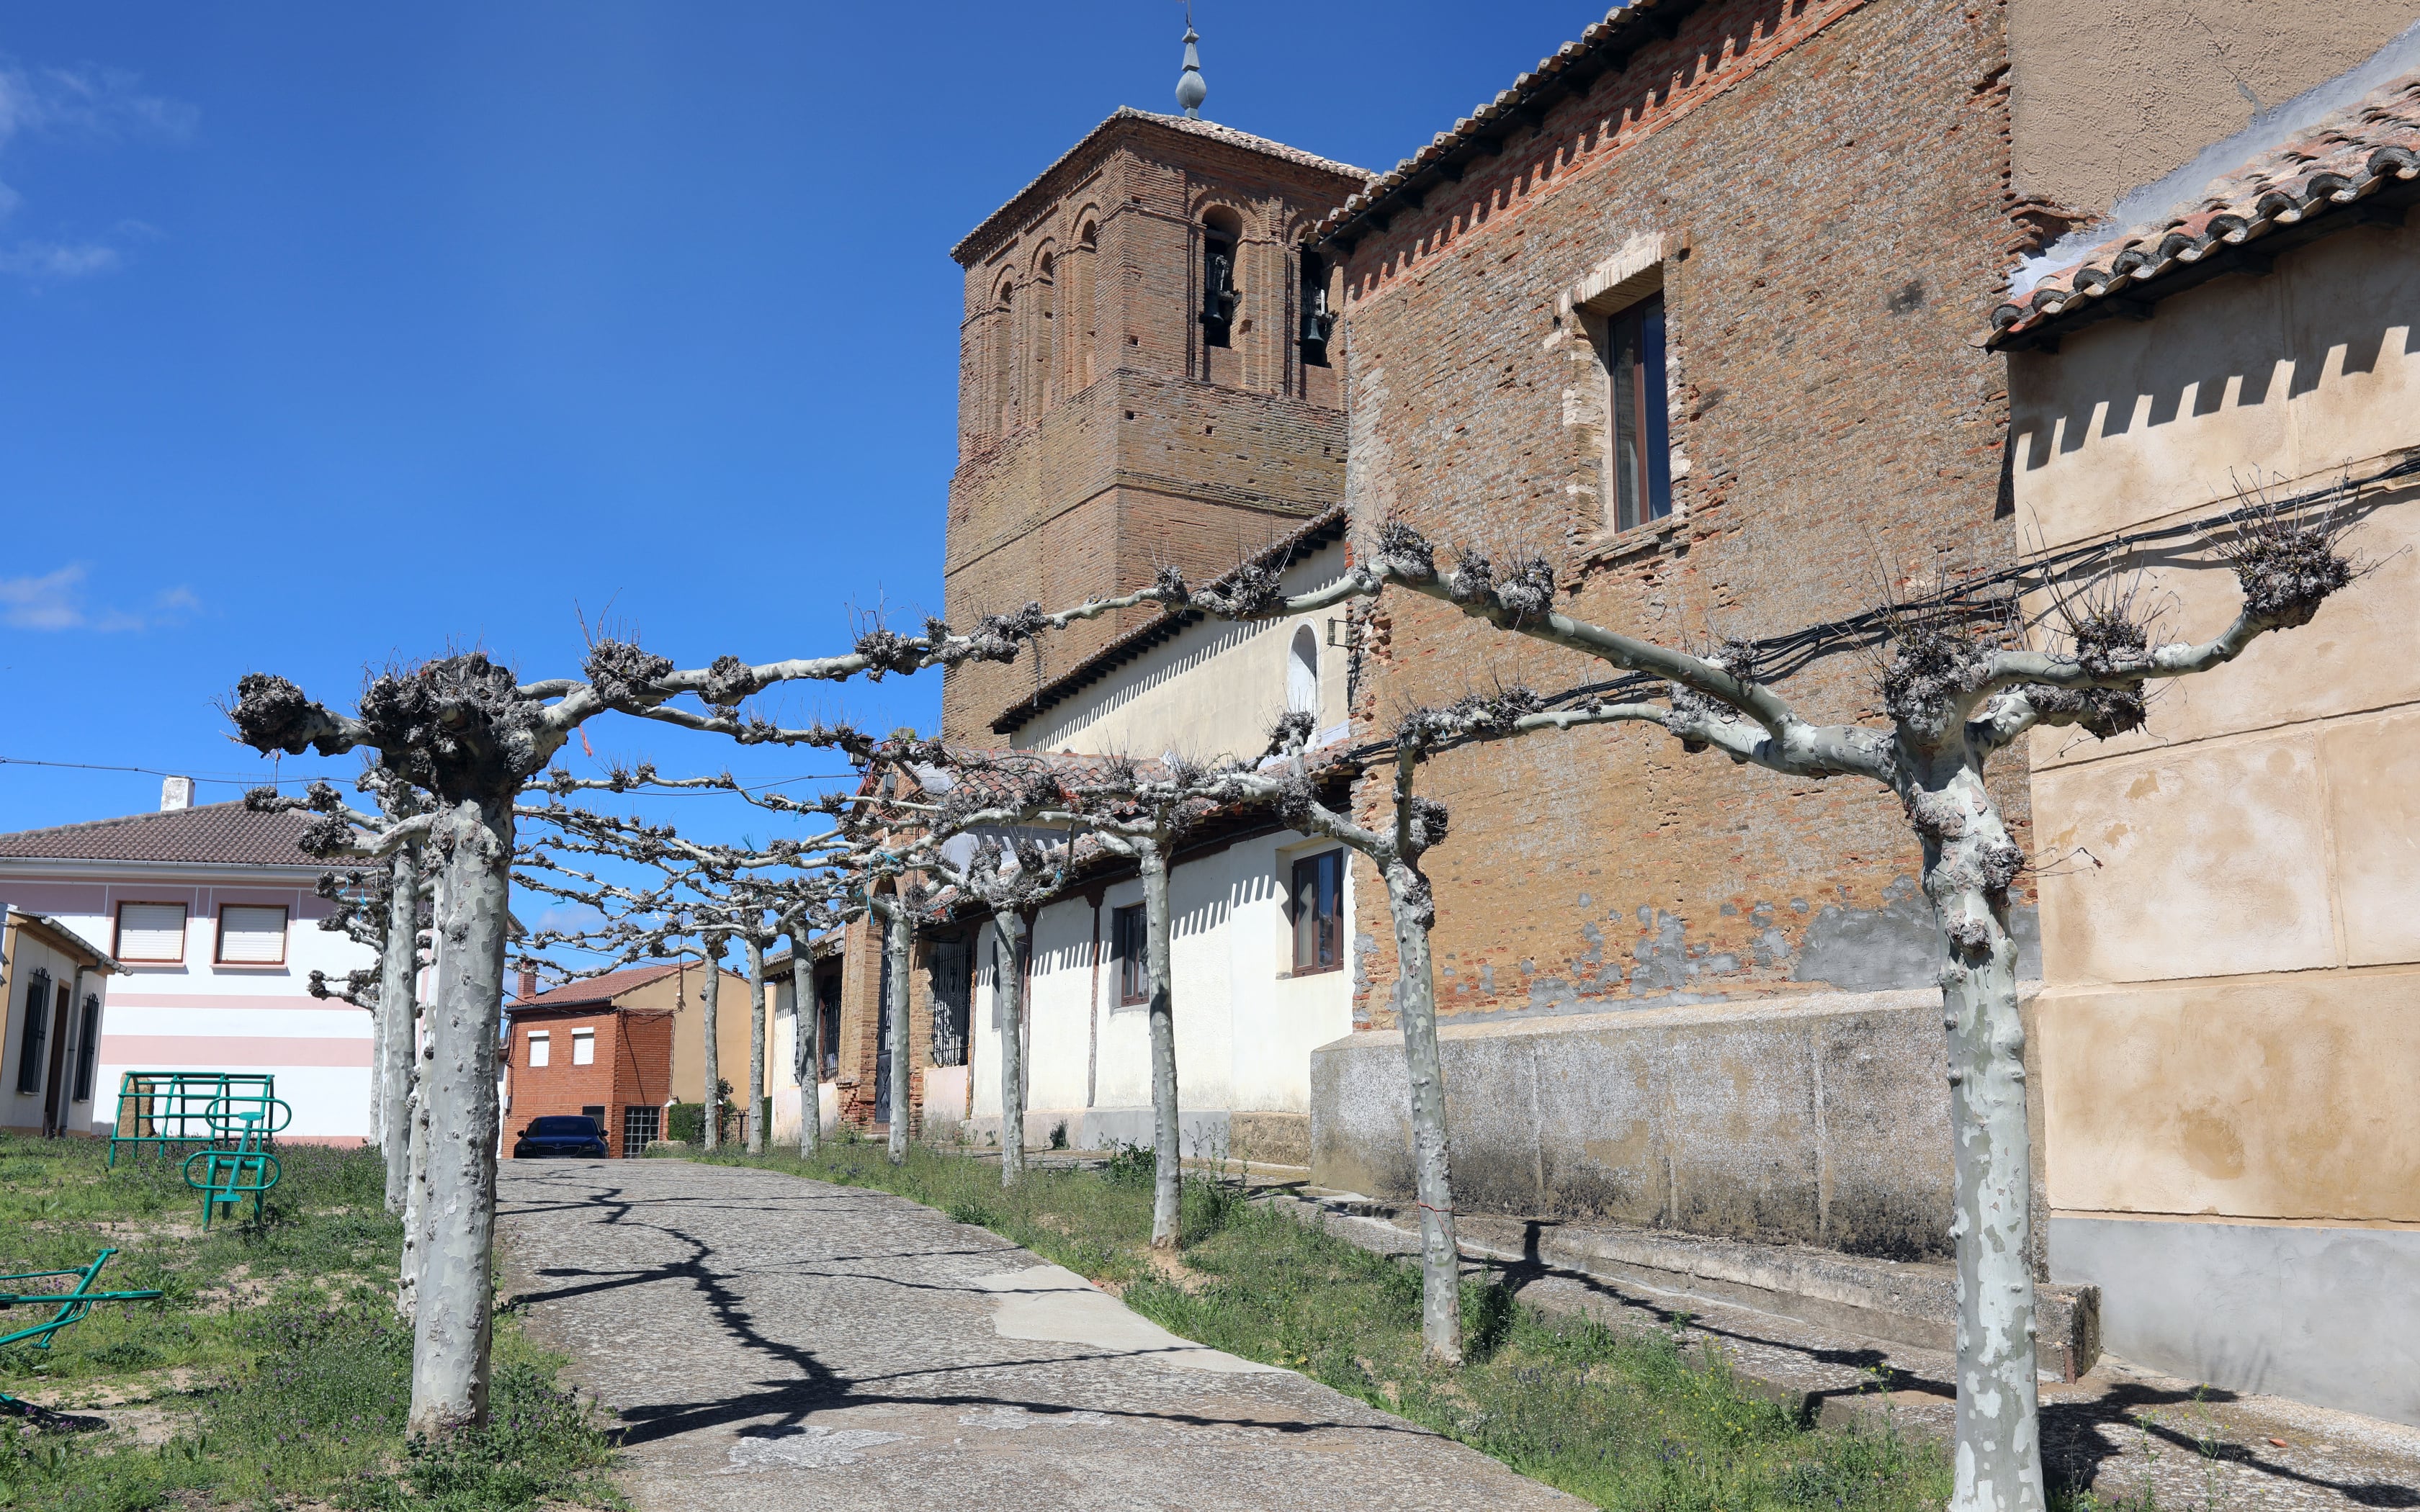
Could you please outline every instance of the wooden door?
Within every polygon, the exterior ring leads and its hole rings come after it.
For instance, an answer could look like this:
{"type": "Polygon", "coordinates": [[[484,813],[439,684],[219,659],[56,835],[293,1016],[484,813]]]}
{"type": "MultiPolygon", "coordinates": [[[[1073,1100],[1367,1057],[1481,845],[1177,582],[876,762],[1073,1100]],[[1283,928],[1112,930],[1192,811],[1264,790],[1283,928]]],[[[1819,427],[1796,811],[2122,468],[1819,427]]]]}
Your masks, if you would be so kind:
{"type": "Polygon", "coordinates": [[[65,1070],[72,996],[71,983],[64,981],[57,983],[49,1051],[48,1083],[45,1094],[43,1125],[45,1135],[55,1135],[64,1131],[70,1097],[65,1070]]]}

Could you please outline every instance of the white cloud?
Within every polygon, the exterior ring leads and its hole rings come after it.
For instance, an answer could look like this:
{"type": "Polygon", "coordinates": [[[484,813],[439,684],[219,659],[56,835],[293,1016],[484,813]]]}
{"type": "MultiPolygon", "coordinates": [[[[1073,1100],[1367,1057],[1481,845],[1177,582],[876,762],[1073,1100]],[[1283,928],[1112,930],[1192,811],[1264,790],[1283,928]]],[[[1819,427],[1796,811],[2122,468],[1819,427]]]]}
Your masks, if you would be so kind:
{"type": "Polygon", "coordinates": [[[70,629],[85,622],[79,603],[85,568],[80,563],[71,563],[46,575],[0,579],[0,622],[13,628],[50,630],[70,629]]]}
{"type": "Polygon", "coordinates": [[[36,278],[78,278],[113,270],[122,261],[117,249],[101,243],[69,244],[51,242],[25,241],[8,251],[0,251],[0,272],[36,278]]]}
{"type": "Polygon", "coordinates": [[[106,633],[130,632],[173,626],[201,610],[202,601],[190,588],[180,585],[155,594],[147,611],[138,612],[110,607],[89,611],[85,603],[88,569],[84,563],[71,563],[48,574],[0,579],[0,624],[11,628],[54,632],[83,628],[106,633]]]}
{"type": "MultiPolygon", "coordinates": [[[[85,68],[29,69],[0,57],[0,155],[22,134],[54,140],[106,144],[131,139],[179,141],[191,134],[198,116],[193,106],[142,90],[138,76],[121,69],[85,68]]],[[[36,280],[80,278],[115,270],[123,261],[119,249],[104,242],[36,239],[22,240],[12,249],[0,252],[0,272],[36,280]]],[[[23,205],[22,194],[0,180],[0,220],[6,220],[23,205]]],[[[122,239],[136,239],[158,234],[139,222],[127,221],[117,226],[122,239]]]]}

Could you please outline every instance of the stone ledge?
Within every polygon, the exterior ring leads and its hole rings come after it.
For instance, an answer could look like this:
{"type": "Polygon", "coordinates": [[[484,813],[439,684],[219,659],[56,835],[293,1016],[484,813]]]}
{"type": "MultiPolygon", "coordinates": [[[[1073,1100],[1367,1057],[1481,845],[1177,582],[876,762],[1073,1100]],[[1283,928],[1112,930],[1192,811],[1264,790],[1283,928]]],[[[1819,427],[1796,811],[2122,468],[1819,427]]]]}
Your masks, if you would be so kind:
{"type": "MultiPolygon", "coordinates": [[[[1766,1244],[1617,1227],[1466,1214],[1457,1217],[1465,1255],[1512,1271],[1556,1272],[1623,1281],[1663,1294],[1740,1307],[1867,1338],[1947,1353],[1955,1349],[1957,1315],[1954,1268],[1945,1262],[1901,1262],[1855,1257],[1807,1246],[1766,1244]]],[[[2100,1298],[2097,1287],[2044,1285],[2037,1288],[2037,1324],[2041,1367],[2062,1381],[2074,1381],[2089,1370],[2100,1356],[2100,1298]]],[[[1357,1222],[1326,1226],[1340,1236],[1389,1254],[1416,1251],[1415,1218],[1409,1206],[1351,1194],[1313,1194],[1271,1200],[1357,1222]]]]}

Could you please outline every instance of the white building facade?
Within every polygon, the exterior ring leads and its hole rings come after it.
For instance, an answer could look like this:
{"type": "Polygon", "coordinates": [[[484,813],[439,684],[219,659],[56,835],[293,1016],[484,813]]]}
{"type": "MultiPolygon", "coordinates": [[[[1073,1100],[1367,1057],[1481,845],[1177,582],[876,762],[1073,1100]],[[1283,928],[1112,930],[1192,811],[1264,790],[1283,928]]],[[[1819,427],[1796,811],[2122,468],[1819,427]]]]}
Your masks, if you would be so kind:
{"type": "Polygon", "coordinates": [[[287,1139],[340,1144],[361,1143],[369,1132],[372,1032],[370,1014],[343,1001],[313,999],[307,988],[314,968],[334,979],[374,964],[374,952],[318,925],[332,910],[314,889],[326,865],[302,855],[296,843],[308,816],[256,813],[230,802],[0,835],[0,898],[14,907],[47,915],[116,958],[123,973],[111,980],[90,1101],[77,1104],[75,1132],[107,1134],[116,1116],[116,1092],[125,1071],[269,1072],[293,1114],[287,1139]]]}
{"type": "MultiPolygon", "coordinates": [[[[1171,872],[1173,1012],[1185,1154],[1288,1165],[1308,1165],[1311,1049],[1352,1032],[1356,961],[1352,870],[1338,843],[1248,818],[1178,847],[1171,872]]],[[[1342,609],[1242,625],[1180,614],[1119,639],[993,725],[1017,749],[1094,755],[1257,758],[1280,713],[1311,713],[1320,747],[1344,738],[1350,690],[1342,609]]],[[[1094,1149],[1153,1141],[1149,1024],[1140,961],[1142,883],[1130,869],[1099,872],[1036,914],[1028,967],[1027,1143],[1094,1149]]],[[[926,1072],[927,1126],[947,1126],[952,1091],[966,1099],[974,1138],[996,1137],[1001,1106],[998,974],[1005,968],[988,924],[974,933],[966,1087],[939,1068],[926,1072]]],[[[1342,513],[1323,517],[1263,554],[1291,595],[1336,579],[1347,563],[1342,513]]]]}

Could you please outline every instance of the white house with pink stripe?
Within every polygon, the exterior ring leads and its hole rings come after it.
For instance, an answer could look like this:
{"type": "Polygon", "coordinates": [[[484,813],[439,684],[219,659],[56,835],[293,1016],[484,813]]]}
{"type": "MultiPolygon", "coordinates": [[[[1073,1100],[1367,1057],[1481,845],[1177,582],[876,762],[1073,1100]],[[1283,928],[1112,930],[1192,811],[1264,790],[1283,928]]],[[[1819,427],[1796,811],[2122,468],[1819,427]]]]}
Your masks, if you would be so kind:
{"type": "Polygon", "coordinates": [[[372,1038],[370,1015],[343,1002],[315,1000],[307,990],[314,968],[334,978],[374,964],[374,952],[318,925],[331,911],[314,888],[326,865],[303,855],[297,844],[308,815],[254,813],[239,802],[192,807],[190,780],[171,778],[159,812],[0,835],[0,903],[51,918],[114,955],[125,973],[110,981],[93,1098],[77,1108],[91,1123],[73,1132],[107,1133],[121,1074],[128,1070],[271,1072],[294,1116],[286,1138],[344,1144],[361,1142],[368,1133],[372,1038]]]}

